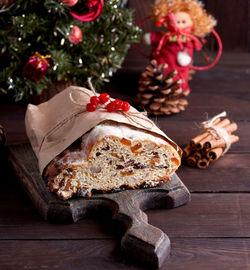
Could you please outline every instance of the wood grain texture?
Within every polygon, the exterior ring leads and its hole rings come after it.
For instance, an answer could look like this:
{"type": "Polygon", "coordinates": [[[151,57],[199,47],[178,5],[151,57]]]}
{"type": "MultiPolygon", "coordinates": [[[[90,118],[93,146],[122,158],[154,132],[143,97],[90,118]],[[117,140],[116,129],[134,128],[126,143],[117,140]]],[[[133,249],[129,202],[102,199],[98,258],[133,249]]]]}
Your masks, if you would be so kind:
{"type": "Polygon", "coordinates": [[[42,217],[49,222],[62,223],[73,223],[87,216],[91,213],[110,212],[113,220],[118,223],[119,227],[124,227],[125,232],[121,240],[121,249],[123,253],[139,261],[150,264],[155,267],[160,267],[170,252],[170,241],[167,235],[157,228],[149,224],[147,215],[142,211],[153,208],[175,208],[187,203],[190,199],[190,195],[188,191],[175,173],[170,181],[155,188],[135,190],[129,190],[112,194],[94,195],[88,198],[76,198],[65,201],[58,199],[55,195],[51,193],[40,175],[36,158],[31,147],[28,143],[27,145],[9,146],[9,160],[21,184],[26,191],[35,206],[42,217]]]}
{"type": "Polygon", "coordinates": [[[223,194],[224,193],[212,194],[203,193],[201,194],[192,194],[192,199],[188,206],[183,206],[183,208],[177,209],[174,211],[170,210],[165,219],[162,223],[162,213],[158,210],[145,212],[149,215],[149,221],[152,225],[157,227],[164,231],[167,231],[170,238],[175,237],[187,237],[200,237],[204,238],[219,237],[229,238],[244,237],[250,237],[249,225],[250,223],[249,211],[250,203],[249,204],[250,195],[241,193],[223,194]]]}
{"type": "MultiPolygon", "coordinates": [[[[192,199],[188,205],[171,210],[150,210],[146,211],[149,224],[159,228],[168,235],[170,239],[178,237],[185,238],[198,238],[221,237],[227,238],[250,237],[250,232],[249,228],[250,220],[249,212],[250,204],[250,195],[239,193],[206,193],[198,194],[192,193],[192,199]]],[[[22,197],[16,198],[13,196],[8,199],[6,195],[2,197],[0,211],[1,215],[0,220],[0,239],[10,240],[13,239],[23,240],[21,239],[37,239],[42,240],[54,239],[58,240],[77,239],[87,240],[94,239],[110,239],[114,238],[113,233],[120,234],[115,227],[119,227],[119,230],[123,231],[123,225],[115,220],[113,223],[107,214],[107,220],[103,219],[103,215],[99,212],[99,217],[95,216],[81,220],[75,224],[51,224],[47,223],[39,216],[29,200],[22,197]],[[103,224],[102,227],[99,223],[103,224]]]]}
{"type": "MultiPolygon", "coordinates": [[[[155,118],[158,126],[180,145],[184,146],[191,137],[197,133],[196,123],[203,121],[207,112],[209,116],[222,111],[223,107],[228,108],[229,118],[236,121],[239,126],[238,134],[240,139],[225,156],[207,170],[194,169],[183,166],[179,169],[178,174],[184,183],[192,192],[192,201],[188,205],[175,209],[146,211],[149,223],[159,228],[168,235],[171,241],[171,253],[169,258],[159,270],[221,270],[250,269],[249,248],[250,223],[249,216],[250,211],[249,168],[249,138],[250,108],[249,104],[250,68],[250,54],[232,52],[225,53],[217,66],[213,70],[196,73],[192,82],[192,92],[190,98],[189,112],[169,117],[155,118]]],[[[8,270],[21,269],[65,269],[69,270],[88,269],[153,269],[146,265],[141,266],[134,262],[126,259],[122,256],[119,238],[123,236],[117,233],[118,224],[112,224],[110,215],[106,221],[102,216],[85,218],[74,224],[49,224],[42,219],[8,166],[6,156],[0,157],[0,167],[1,173],[0,180],[0,269],[8,270]]],[[[3,104],[0,108],[0,123],[4,126],[8,136],[7,144],[25,142],[24,121],[25,105],[20,104],[12,105],[3,104]]],[[[103,91],[110,93],[114,97],[123,99],[132,102],[137,90],[138,74],[128,74],[122,73],[113,77],[112,82],[104,87],[103,91]]],[[[130,70],[139,70],[135,63],[131,63],[130,70]]],[[[1,97],[0,104],[4,103],[1,97]]]]}
{"type": "MultiPolygon", "coordinates": [[[[123,269],[137,270],[142,269],[153,269],[146,265],[139,265],[132,261],[125,260],[117,246],[116,240],[66,240],[56,241],[52,240],[38,241],[33,240],[29,241],[21,240],[23,241],[0,241],[0,264],[1,268],[6,270],[15,269],[57,269],[66,270],[70,269],[79,270],[85,270],[108,269],[112,270],[123,269]],[[15,253],[18,248],[19,252],[15,253]]],[[[169,258],[163,265],[161,269],[176,270],[212,270],[224,270],[249,269],[250,239],[194,239],[172,238],[172,250],[169,258]]]]}

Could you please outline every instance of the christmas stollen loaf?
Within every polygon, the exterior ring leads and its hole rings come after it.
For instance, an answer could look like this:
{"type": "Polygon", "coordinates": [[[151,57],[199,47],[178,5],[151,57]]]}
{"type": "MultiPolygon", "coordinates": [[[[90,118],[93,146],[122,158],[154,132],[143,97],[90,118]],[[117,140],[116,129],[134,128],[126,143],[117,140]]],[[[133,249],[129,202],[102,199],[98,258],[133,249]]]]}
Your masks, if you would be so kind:
{"type": "Polygon", "coordinates": [[[82,196],[91,194],[93,190],[101,191],[105,192],[130,188],[151,187],[161,183],[169,181],[169,177],[178,167],[180,163],[180,159],[178,153],[172,149],[167,142],[159,137],[149,134],[143,131],[137,130],[127,126],[113,122],[107,122],[99,125],[94,128],[82,137],[78,146],[69,148],[51,162],[45,171],[45,176],[51,191],[56,192],[59,197],[68,198],[75,194],[82,196]]]}
{"type": "Polygon", "coordinates": [[[131,107],[127,113],[121,111],[109,112],[102,108],[92,112],[85,111],[86,105],[94,93],[88,89],[71,86],[47,102],[36,106],[29,104],[26,115],[26,130],[33,149],[38,159],[39,168],[41,173],[47,181],[50,190],[63,199],[67,199],[73,196],[89,196],[96,191],[107,192],[130,188],[137,188],[150,186],[169,181],[170,177],[180,164],[181,149],[171,140],[150,120],[144,115],[131,107]]]}

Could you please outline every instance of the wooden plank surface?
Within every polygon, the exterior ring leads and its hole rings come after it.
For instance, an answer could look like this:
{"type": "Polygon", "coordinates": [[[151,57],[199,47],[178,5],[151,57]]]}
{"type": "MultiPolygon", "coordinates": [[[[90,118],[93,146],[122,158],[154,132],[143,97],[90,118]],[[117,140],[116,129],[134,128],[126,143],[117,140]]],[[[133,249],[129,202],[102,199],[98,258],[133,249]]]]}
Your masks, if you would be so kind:
{"type": "MultiPolygon", "coordinates": [[[[146,211],[150,224],[160,229],[167,234],[170,238],[177,237],[187,238],[204,237],[228,237],[232,238],[243,237],[250,237],[250,217],[249,213],[250,205],[250,194],[233,193],[227,194],[222,193],[216,194],[206,194],[208,193],[196,194],[193,193],[191,202],[187,205],[173,210],[150,210],[146,211]]],[[[25,200],[21,197],[17,199],[12,198],[8,199],[4,195],[1,201],[1,209],[0,228],[0,239],[108,239],[113,238],[112,232],[108,225],[112,227],[112,223],[107,220],[103,227],[98,224],[102,221],[95,217],[95,220],[87,218],[75,224],[65,225],[51,224],[44,222],[27,198],[25,200]]]]}
{"type": "MultiPolygon", "coordinates": [[[[0,247],[0,258],[2,269],[57,269],[66,270],[70,269],[79,270],[85,270],[108,269],[112,270],[123,269],[128,269],[132,270],[139,269],[151,269],[145,266],[139,265],[133,262],[129,262],[123,258],[117,247],[115,240],[64,240],[58,241],[54,240],[34,241],[36,240],[7,241],[5,239],[0,247]],[[18,254],[15,250],[19,250],[18,254]]],[[[174,238],[172,241],[172,252],[168,261],[165,262],[162,269],[175,270],[212,270],[233,270],[240,269],[249,270],[250,239],[208,239],[196,238],[190,239],[174,238]]]]}
{"type": "Polygon", "coordinates": [[[184,205],[190,201],[190,193],[175,173],[171,177],[170,181],[154,188],[142,189],[126,190],[122,192],[91,195],[91,198],[73,198],[63,201],[50,192],[44,181],[40,175],[36,158],[30,144],[22,144],[8,147],[8,159],[19,181],[43,219],[49,222],[64,224],[67,223],[74,223],[89,216],[100,217],[100,219],[107,219],[107,214],[116,226],[117,230],[124,235],[121,241],[121,248],[123,252],[133,258],[149,264],[155,267],[160,267],[170,253],[170,240],[166,233],[153,226],[148,223],[148,219],[143,211],[156,208],[167,209],[175,208],[184,205]]]}
{"type": "MultiPolygon", "coordinates": [[[[213,269],[220,270],[250,269],[250,157],[250,145],[249,141],[250,129],[250,68],[249,54],[232,53],[224,55],[222,60],[216,68],[210,71],[197,73],[191,83],[192,92],[189,98],[189,105],[186,112],[168,117],[160,117],[154,118],[162,129],[181,146],[185,146],[190,138],[197,134],[198,130],[197,124],[205,119],[207,115],[211,116],[226,109],[231,119],[237,122],[239,128],[236,133],[240,136],[240,141],[222,158],[206,170],[195,169],[183,166],[178,171],[179,176],[192,193],[192,200],[188,205],[172,210],[151,210],[146,212],[150,223],[168,234],[172,244],[172,250],[169,260],[165,262],[161,269],[209,270],[213,269]]],[[[65,269],[69,270],[84,269],[149,269],[122,257],[113,226],[107,221],[100,225],[100,220],[87,218],[75,224],[67,225],[50,224],[43,221],[27,196],[17,182],[17,180],[6,163],[6,158],[0,155],[0,169],[2,173],[0,179],[0,269],[65,269]]],[[[20,143],[27,141],[24,131],[24,121],[25,105],[9,105],[0,105],[0,123],[5,127],[7,135],[7,144],[20,143]]],[[[110,84],[104,88],[115,97],[120,97],[133,102],[138,78],[138,74],[131,75],[121,74],[115,76],[110,84]]]]}

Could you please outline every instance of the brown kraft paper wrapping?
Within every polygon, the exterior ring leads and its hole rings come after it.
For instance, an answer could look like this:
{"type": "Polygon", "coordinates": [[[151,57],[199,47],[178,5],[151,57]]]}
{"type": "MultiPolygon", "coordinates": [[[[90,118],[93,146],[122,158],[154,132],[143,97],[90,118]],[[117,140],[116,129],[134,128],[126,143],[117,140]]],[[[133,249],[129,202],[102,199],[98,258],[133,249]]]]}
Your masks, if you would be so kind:
{"type": "Polygon", "coordinates": [[[130,125],[137,128],[145,130],[149,132],[157,134],[164,138],[179,154],[181,156],[181,149],[169,138],[151,121],[144,115],[138,112],[135,108],[131,107],[129,112],[125,113],[118,111],[112,113],[108,112],[104,109],[98,109],[94,112],[87,112],[85,108],[87,103],[89,103],[90,97],[95,94],[91,91],[83,87],[70,86],[58,94],[48,101],[37,106],[30,104],[28,106],[25,118],[26,131],[33,149],[38,159],[39,169],[41,174],[48,163],[80,137],[97,125],[104,121],[109,120],[130,125]]]}

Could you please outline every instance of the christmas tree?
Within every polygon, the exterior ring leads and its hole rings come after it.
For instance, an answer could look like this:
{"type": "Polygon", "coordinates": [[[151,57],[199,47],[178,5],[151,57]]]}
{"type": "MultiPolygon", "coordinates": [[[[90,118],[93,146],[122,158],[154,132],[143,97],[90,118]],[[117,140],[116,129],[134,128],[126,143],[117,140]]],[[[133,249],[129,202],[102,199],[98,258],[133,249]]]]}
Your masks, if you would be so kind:
{"type": "Polygon", "coordinates": [[[126,7],[126,1],[112,0],[46,0],[42,1],[36,0],[0,0],[0,92],[12,95],[16,101],[27,99],[35,93],[39,93],[54,81],[70,80],[71,84],[84,85],[88,77],[92,77],[92,81],[97,90],[103,83],[108,81],[110,76],[120,67],[131,44],[139,40],[140,32],[139,28],[133,25],[132,11],[126,7]]]}

